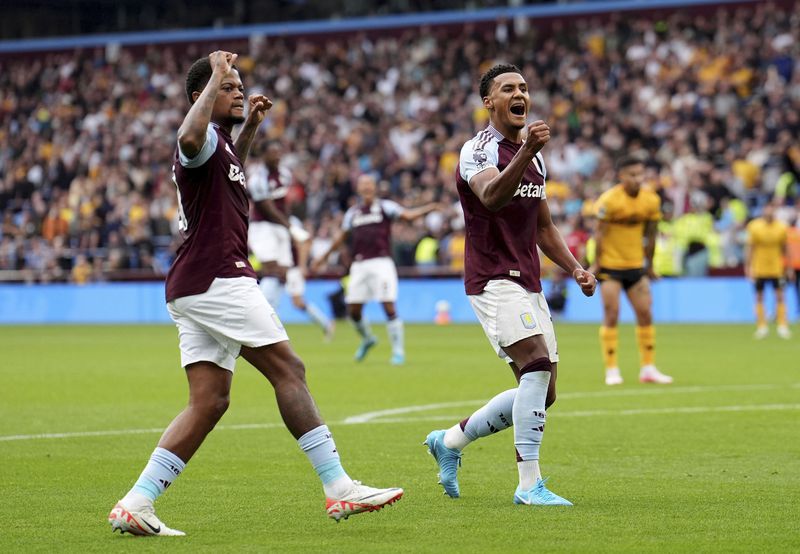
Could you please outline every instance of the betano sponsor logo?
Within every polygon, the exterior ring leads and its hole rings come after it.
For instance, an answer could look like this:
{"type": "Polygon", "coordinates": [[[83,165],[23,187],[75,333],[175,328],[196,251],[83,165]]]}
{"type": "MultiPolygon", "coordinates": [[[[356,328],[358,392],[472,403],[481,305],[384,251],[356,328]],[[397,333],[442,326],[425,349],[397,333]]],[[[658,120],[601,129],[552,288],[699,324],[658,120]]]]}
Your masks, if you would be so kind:
{"type": "Polygon", "coordinates": [[[352,224],[353,227],[357,227],[372,224],[380,223],[384,220],[382,211],[377,213],[358,214],[353,217],[352,224]]]}
{"type": "Polygon", "coordinates": [[[545,185],[544,184],[538,185],[531,182],[525,183],[520,183],[513,197],[530,198],[546,198],[545,185]]]}

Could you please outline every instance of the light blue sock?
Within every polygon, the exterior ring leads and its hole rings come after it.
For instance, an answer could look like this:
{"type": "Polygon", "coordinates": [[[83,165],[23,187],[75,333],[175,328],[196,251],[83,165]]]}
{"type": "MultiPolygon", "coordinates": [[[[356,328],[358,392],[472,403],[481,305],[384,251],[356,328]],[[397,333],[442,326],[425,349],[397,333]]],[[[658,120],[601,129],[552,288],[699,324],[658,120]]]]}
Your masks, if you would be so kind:
{"type": "Polygon", "coordinates": [[[259,287],[270,305],[277,313],[279,307],[283,291],[283,286],[277,277],[265,276],[259,282],[259,287]]]}
{"type": "Polygon", "coordinates": [[[301,436],[298,440],[299,447],[305,452],[322,482],[327,496],[332,497],[337,497],[353,487],[353,483],[341,465],[340,458],[330,431],[326,425],[322,425],[301,436]]]}
{"type": "Polygon", "coordinates": [[[313,322],[320,326],[323,330],[327,330],[330,325],[330,319],[323,313],[321,309],[314,304],[309,302],[306,306],[306,312],[313,322]]]}
{"type": "Polygon", "coordinates": [[[138,494],[148,499],[152,502],[156,500],[172,483],[181,473],[185,467],[185,463],[173,453],[165,449],[158,447],[153,452],[148,463],[130,492],[138,494]]]}
{"type": "Polygon", "coordinates": [[[514,388],[503,392],[497,395],[471,415],[463,426],[463,432],[471,441],[488,436],[512,426],[513,422],[513,408],[518,389],[514,388]]]}
{"type": "Polygon", "coordinates": [[[517,394],[513,406],[514,441],[518,456],[523,461],[539,460],[539,451],[543,436],[546,417],[545,405],[550,376],[550,371],[534,371],[522,375],[520,381],[517,394]]]}
{"type": "Polygon", "coordinates": [[[357,322],[355,320],[351,320],[354,326],[359,334],[363,339],[367,339],[372,337],[372,332],[370,327],[369,322],[364,315],[361,320],[357,322]]]}
{"type": "Polygon", "coordinates": [[[395,319],[388,321],[386,326],[392,349],[392,353],[397,355],[404,356],[404,332],[403,321],[396,317],[395,319]]]}

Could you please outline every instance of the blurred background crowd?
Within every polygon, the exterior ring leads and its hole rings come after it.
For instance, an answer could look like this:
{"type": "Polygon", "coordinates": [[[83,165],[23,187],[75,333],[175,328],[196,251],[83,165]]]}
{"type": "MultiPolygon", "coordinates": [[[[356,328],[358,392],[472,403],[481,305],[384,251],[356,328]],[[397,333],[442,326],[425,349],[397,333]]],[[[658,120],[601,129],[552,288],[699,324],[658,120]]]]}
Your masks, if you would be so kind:
{"type": "MultiPolygon", "coordinates": [[[[361,172],[375,172],[383,196],[411,206],[437,200],[452,207],[412,224],[394,225],[394,260],[409,273],[458,273],[463,266],[464,233],[454,178],[460,147],[489,121],[476,90],[480,74],[498,61],[520,66],[531,88],[532,116],[549,122],[553,138],[543,151],[548,169],[547,195],[551,210],[571,249],[581,260],[592,254],[593,200],[615,183],[614,161],[621,153],[635,153],[647,160],[649,184],[660,193],[665,216],[659,228],[655,270],[664,275],[738,274],[743,261],[744,226],[768,201],[778,204],[777,217],[796,226],[800,199],[800,11],[759,4],[695,14],[611,16],[548,22],[547,26],[522,18],[478,24],[286,39],[259,36],[235,45],[247,93],[264,92],[276,102],[250,155],[250,166],[262,163],[267,144],[278,143],[283,153],[282,162],[294,177],[287,204],[315,236],[312,254],[326,249],[347,207],[355,201],[353,182],[361,172]]],[[[40,282],[156,278],[167,272],[177,246],[176,197],[171,170],[177,129],[187,109],[183,80],[189,64],[218,46],[198,44],[98,49],[0,58],[0,278],[40,282]]]]}

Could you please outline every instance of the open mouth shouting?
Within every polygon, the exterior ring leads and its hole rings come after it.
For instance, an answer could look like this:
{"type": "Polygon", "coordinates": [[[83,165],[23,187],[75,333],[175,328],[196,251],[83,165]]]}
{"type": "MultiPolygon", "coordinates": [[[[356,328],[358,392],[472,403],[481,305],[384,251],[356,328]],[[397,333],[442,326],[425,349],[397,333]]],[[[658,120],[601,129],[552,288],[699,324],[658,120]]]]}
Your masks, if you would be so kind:
{"type": "Polygon", "coordinates": [[[524,117],[526,114],[526,106],[524,102],[519,101],[513,103],[509,106],[509,110],[512,115],[524,117]]]}

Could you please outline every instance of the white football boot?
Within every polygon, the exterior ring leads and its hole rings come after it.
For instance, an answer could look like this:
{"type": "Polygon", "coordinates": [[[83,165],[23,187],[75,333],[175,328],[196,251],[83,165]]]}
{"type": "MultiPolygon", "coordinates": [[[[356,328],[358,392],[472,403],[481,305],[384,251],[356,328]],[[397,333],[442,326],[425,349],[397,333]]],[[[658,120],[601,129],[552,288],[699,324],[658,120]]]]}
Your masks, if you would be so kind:
{"type": "Polygon", "coordinates": [[[785,339],[790,339],[792,335],[790,330],[788,326],[784,325],[781,325],[777,327],[777,333],[780,338],[785,339]]]}
{"type": "Polygon", "coordinates": [[[754,339],[760,340],[766,338],[769,332],[769,330],[767,326],[759,326],[756,331],[754,335],[754,339]]]}
{"type": "Polygon", "coordinates": [[[326,498],[326,509],[328,516],[338,522],[342,519],[346,519],[352,515],[367,512],[378,511],[383,507],[392,504],[400,499],[404,492],[402,488],[393,488],[379,489],[363,485],[358,481],[354,481],[354,486],[349,493],[340,498],[326,498]]]}
{"type": "Polygon", "coordinates": [[[155,514],[152,506],[146,506],[134,511],[128,509],[119,501],[108,515],[108,520],[112,527],[112,531],[116,532],[118,530],[123,534],[127,532],[133,535],[144,536],[185,536],[184,532],[167,527],[155,514]]]}
{"type": "Polygon", "coordinates": [[[648,365],[641,368],[639,378],[640,383],[672,384],[673,378],[660,372],[654,365],[648,365]]]}
{"type": "Polygon", "coordinates": [[[621,375],[619,367],[615,367],[606,369],[605,376],[605,384],[610,386],[619,385],[623,384],[623,379],[621,375]]]}

